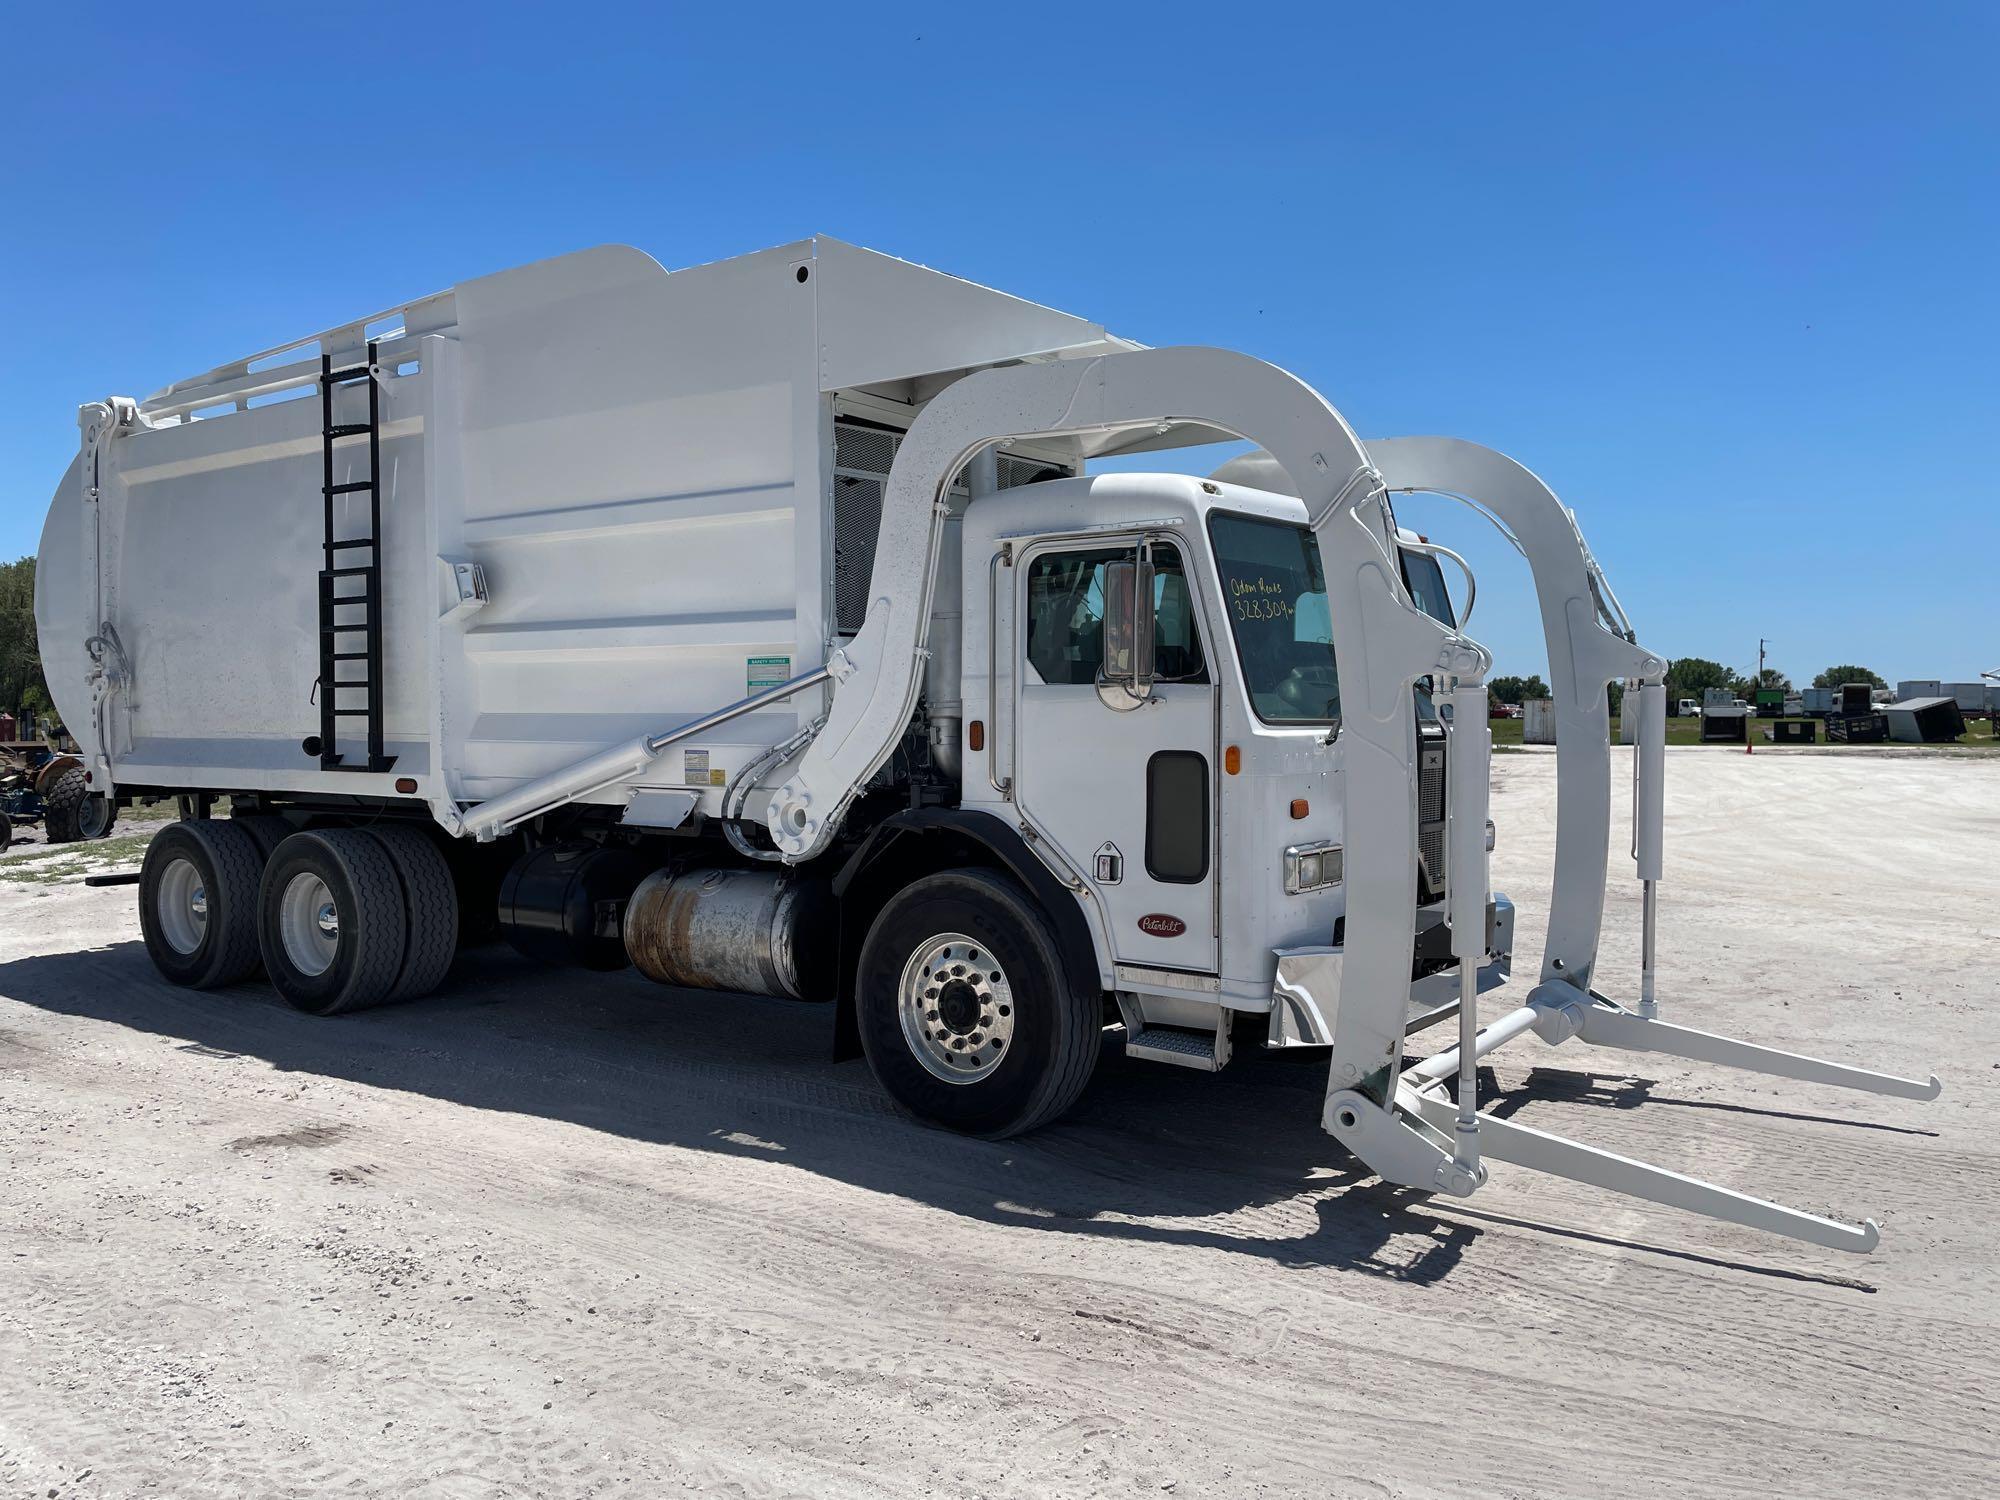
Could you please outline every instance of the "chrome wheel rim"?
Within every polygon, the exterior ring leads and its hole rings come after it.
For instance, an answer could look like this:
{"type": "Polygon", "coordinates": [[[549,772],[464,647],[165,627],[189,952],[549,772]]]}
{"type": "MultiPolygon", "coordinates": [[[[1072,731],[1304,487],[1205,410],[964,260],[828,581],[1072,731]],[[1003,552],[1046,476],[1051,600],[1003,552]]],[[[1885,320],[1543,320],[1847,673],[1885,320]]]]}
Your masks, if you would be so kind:
{"type": "Polygon", "coordinates": [[[321,975],[332,966],[339,947],[339,915],[326,882],[318,875],[306,870],[292,877],[282,894],[279,926],[286,958],[300,974],[310,977],[321,975]]]}
{"type": "Polygon", "coordinates": [[[899,1013],[906,1042],[917,1059],[933,1076],[952,1084],[976,1083],[991,1074],[1006,1057],[1013,1043],[1017,1014],[1012,988],[999,962],[981,942],[963,934],[949,933],[933,937],[916,950],[904,967],[899,987],[899,1013]]]}
{"type": "Polygon", "coordinates": [[[204,880],[198,867],[188,858],[177,857],[170,860],[160,877],[155,904],[155,912],[161,936],[177,954],[192,955],[200,949],[207,931],[208,907],[204,880]]]}

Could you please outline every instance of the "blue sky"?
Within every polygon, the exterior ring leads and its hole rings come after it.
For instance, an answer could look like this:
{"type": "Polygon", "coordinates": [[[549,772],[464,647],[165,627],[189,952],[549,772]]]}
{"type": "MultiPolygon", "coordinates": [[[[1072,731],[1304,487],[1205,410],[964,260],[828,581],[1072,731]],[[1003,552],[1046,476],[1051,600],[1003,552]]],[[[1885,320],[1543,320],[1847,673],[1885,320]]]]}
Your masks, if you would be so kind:
{"type": "MultiPolygon", "coordinates": [[[[1996,415],[2000,7],[1988,5],[866,6],[252,6],[209,4],[157,18],[13,7],[0,112],[0,556],[34,550],[48,496],[75,448],[78,402],[132,393],[473,275],[605,240],[638,244],[673,268],[824,231],[1075,312],[1146,343],[1219,343],[1274,360],[1314,383],[1366,434],[1451,433],[1504,449],[1541,473],[1574,506],[1648,646],[1750,666],[1760,634],[1795,679],[1850,659],[1896,677],[1967,679],[2000,662],[1996,415]]],[[[1439,509],[1407,507],[1415,525],[1467,546],[1486,584],[1474,630],[1514,672],[1543,663],[1524,565],[1439,509]]]]}

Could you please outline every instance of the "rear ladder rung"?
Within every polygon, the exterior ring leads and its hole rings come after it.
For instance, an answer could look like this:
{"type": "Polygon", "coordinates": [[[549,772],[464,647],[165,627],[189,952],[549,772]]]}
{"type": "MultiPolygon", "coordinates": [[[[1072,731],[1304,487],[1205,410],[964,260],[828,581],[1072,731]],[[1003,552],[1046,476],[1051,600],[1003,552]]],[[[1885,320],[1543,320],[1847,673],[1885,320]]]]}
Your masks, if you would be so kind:
{"type": "Polygon", "coordinates": [[[320,678],[320,765],[328,770],[385,770],[396,760],[384,752],[381,615],[382,493],[379,447],[381,417],[378,346],[370,340],[363,361],[336,367],[330,353],[321,354],[322,470],[325,565],[319,572],[320,678]],[[368,535],[336,540],[336,497],[362,494],[368,496],[370,515],[368,535]],[[335,482],[336,441],[362,437],[370,439],[370,475],[335,482]],[[338,389],[362,381],[368,385],[366,421],[334,420],[338,389]],[[366,727],[347,730],[352,740],[366,740],[366,756],[342,756],[344,747],[335,741],[341,719],[363,720],[366,727]],[[342,681],[337,674],[342,662],[358,663],[359,678],[342,681]],[[334,566],[348,554],[365,549],[367,564],[334,566]],[[345,706],[363,698],[366,706],[345,706]],[[343,608],[354,618],[340,620],[343,608]]]}

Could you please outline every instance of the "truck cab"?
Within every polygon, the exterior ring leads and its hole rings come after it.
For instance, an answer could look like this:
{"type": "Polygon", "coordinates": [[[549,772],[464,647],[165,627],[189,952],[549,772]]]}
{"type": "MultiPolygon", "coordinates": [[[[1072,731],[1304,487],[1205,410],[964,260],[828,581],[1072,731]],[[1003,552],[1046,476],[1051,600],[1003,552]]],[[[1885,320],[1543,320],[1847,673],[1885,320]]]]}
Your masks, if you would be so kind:
{"type": "MultiPolygon", "coordinates": [[[[1227,1061],[1230,1013],[1270,1013],[1280,954],[1309,951],[1336,956],[1344,917],[1342,720],[1339,674],[1320,552],[1302,501],[1273,491],[1173,474],[1113,474],[1035,483],[971,505],[962,529],[964,755],[960,805],[1020,825],[1077,888],[1128,1032],[1128,1048],[1202,1068],[1227,1061]]],[[[1448,949],[1420,934],[1442,929],[1445,733],[1428,693],[1417,693],[1420,752],[1418,981],[1449,966],[1448,949]]],[[[1412,593],[1449,624],[1451,607],[1435,557],[1407,548],[1401,558],[1412,593]]],[[[1278,1045],[1328,1041],[1276,1025],[1266,1035],[1278,1045]]]]}

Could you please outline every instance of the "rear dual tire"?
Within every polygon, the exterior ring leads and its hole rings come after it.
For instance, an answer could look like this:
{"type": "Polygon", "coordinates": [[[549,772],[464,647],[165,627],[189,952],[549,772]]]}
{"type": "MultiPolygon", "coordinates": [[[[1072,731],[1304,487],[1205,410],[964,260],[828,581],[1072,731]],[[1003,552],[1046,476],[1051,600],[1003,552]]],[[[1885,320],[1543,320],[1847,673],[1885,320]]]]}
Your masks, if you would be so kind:
{"type": "Polygon", "coordinates": [[[258,964],[257,920],[259,877],[263,861],[258,847],[244,829],[220,820],[170,823],[150,841],[142,867],[139,890],[141,928],[145,945],[159,973],[171,983],[198,989],[212,989],[240,982],[255,972],[258,964]]]}
{"type": "Polygon", "coordinates": [[[384,1002],[398,982],[407,946],[408,920],[401,885],[387,849],[370,834],[352,829],[325,829],[293,833],[278,846],[265,869],[260,888],[258,934],[265,970],[280,994],[297,1009],[316,1015],[332,1015],[384,1002]]]}
{"type": "Polygon", "coordinates": [[[333,829],[293,833],[275,848],[262,881],[260,935],[266,972],[289,1004],[310,1014],[331,1015],[419,997],[433,991],[445,977],[457,949],[458,910],[450,869],[435,843],[419,829],[394,825],[369,830],[333,829]]]}
{"type": "Polygon", "coordinates": [[[429,994],[444,979],[457,949],[457,898],[448,864],[434,842],[417,828],[392,825],[368,830],[334,828],[291,832],[282,818],[247,817],[175,823],[154,837],[139,885],[142,929],[155,965],[169,981],[206,990],[241,981],[261,964],[277,990],[293,1007],[311,1014],[332,1015],[429,994]]]}

